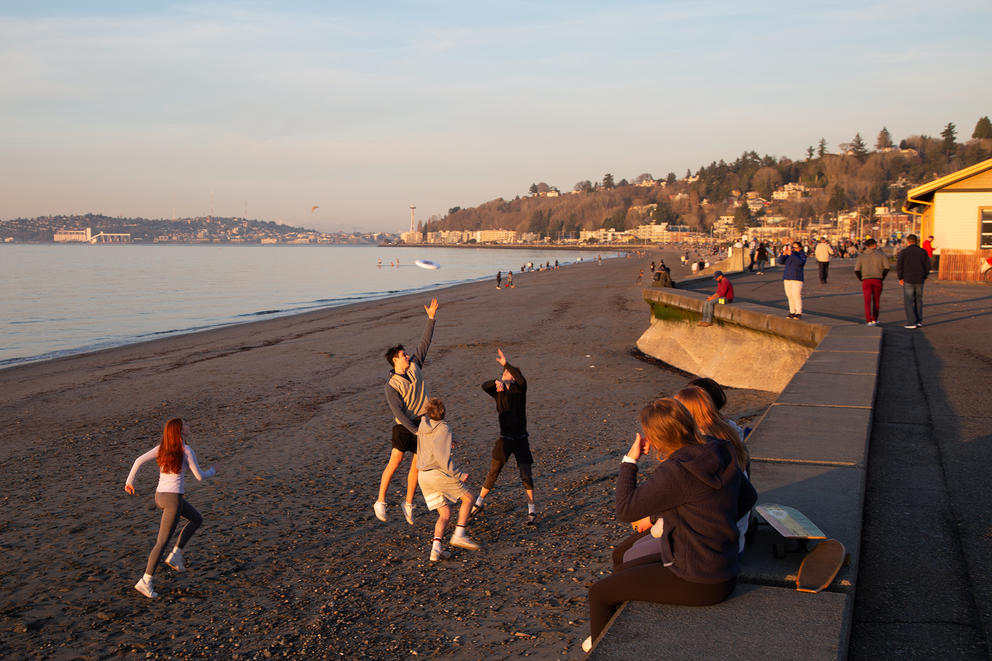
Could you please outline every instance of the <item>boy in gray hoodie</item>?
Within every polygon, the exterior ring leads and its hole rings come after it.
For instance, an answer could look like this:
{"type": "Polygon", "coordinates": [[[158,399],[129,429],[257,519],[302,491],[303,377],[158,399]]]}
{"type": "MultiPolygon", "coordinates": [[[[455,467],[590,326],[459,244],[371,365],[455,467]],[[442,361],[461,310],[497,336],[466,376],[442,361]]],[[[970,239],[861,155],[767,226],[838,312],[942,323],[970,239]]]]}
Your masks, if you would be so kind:
{"type": "Polygon", "coordinates": [[[430,556],[432,562],[450,557],[450,553],[443,549],[441,541],[450,518],[449,503],[461,502],[456,528],[450,540],[450,545],[477,551],[480,546],[464,533],[472,502],[472,496],[463,483],[468,474],[456,468],[451,459],[452,435],[448,424],[444,422],[445,410],[443,402],[437,398],[430,398],[427,403],[425,414],[421,420],[417,435],[417,452],[419,467],[418,482],[429,510],[438,512],[430,556]]]}

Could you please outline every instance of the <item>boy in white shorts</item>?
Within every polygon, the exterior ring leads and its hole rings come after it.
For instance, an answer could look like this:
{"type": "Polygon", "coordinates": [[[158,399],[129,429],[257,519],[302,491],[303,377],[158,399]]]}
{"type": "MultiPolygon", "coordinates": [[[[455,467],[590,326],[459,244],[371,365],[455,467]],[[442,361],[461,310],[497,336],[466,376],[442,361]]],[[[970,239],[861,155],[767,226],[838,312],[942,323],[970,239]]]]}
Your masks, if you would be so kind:
{"type": "Polygon", "coordinates": [[[472,496],[463,483],[468,475],[456,468],[451,460],[452,435],[448,424],[444,422],[445,410],[443,402],[437,398],[430,398],[427,403],[425,413],[421,420],[417,435],[417,454],[419,467],[418,482],[429,510],[436,510],[438,514],[430,556],[431,562],[450,557],[450,553],[443,549],[441,542],[450,518],[449,503],[461,502],[455,531],[450,540],[450,545],[477,551],[480,546],[464,533],[472,502],[472,496]]]}

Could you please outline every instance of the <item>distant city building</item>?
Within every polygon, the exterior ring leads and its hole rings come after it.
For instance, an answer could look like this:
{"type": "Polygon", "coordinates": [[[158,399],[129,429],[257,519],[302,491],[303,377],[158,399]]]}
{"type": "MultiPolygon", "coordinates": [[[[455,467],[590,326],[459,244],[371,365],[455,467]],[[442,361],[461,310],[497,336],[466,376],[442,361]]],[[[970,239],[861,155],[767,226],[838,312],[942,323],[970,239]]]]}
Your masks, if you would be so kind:
{"type": "Polygon", "coordinates": [[[90,242],[92,235],[92,229],[88,227],[83,230],[60,229],[54,233],[54,242],[90,242]]]}

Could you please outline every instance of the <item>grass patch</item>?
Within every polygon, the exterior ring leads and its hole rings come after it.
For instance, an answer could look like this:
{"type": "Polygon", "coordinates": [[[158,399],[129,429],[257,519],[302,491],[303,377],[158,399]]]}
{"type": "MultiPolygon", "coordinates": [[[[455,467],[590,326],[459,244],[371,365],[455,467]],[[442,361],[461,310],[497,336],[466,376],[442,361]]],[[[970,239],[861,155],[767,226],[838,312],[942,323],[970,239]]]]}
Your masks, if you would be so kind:
{"type": "Polygon", "coordinates": [[[701,314],[682,308],[667,305],[660,302],[645,300],[651,307],[654,318],[666,321],[678,322],[682,321],[687,322],[697,322],[702,318],[701,314]]]}

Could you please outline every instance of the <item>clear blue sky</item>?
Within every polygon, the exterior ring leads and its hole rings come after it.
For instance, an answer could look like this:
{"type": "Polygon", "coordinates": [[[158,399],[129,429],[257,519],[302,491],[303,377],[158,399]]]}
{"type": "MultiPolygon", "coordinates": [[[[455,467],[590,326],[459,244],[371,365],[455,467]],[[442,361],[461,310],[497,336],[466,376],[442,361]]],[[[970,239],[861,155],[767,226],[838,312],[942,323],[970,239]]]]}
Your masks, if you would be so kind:
{"type": "Polygon", "coordinates": [[[979,116],[992,115],[990,76],[992,5],[989,0],[933,2],[590,2],[373,2],[46,2],[0,1],[0,218],[86,212],[149,217],[243,214],[325,230],[404,230],[414,203],[419,218],[526,192],[531,183],[543,181],[567,191],[578,181],[684,172],[722,158],[730,161],[746,150],[799,159],[822,135],[832,150],[859,132],[871,146],[883,124],[896,140],[915,134],[938,135],[948,121],[957,124],[959,141],[969,137],[979,116]]]}

